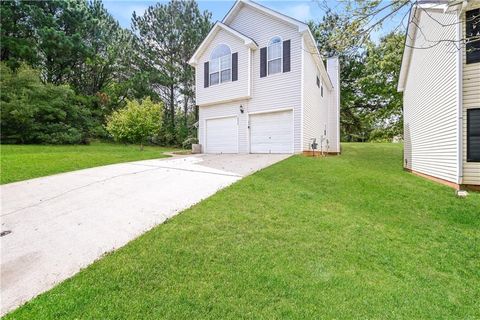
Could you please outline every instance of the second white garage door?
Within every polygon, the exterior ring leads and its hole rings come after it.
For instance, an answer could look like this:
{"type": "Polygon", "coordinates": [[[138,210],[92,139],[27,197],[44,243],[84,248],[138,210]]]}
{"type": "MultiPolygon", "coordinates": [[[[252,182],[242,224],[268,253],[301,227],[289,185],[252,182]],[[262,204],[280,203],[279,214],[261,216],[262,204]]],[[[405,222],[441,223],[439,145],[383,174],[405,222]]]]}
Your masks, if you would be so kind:
{"type": "Polygon", "coordinates": [[[293,153],[293,112],[290,110],[284,111],[254,114],[250,115],[250,153],[293,153]]]}
{"type": "Polygon", "coordinates": [[[237,117],[235,116],[233,117],[226,117],[222,118],[210,119],[206,120],[206,153],[238,153],[238,124],[237,117]]]}

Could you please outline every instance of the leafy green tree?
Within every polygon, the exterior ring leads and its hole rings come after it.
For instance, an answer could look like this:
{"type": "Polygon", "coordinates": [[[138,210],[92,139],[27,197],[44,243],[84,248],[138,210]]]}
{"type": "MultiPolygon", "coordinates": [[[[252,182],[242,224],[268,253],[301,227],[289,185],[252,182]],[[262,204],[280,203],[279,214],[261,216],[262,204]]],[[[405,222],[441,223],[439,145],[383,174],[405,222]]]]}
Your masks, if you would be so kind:
{"type": "Polygon", "coordinates": [[[397,92],[397,88],[403,51],[403,45],[405,41],[405,35],[393,32],[380,39],[379,44],[369,43],[367,46],[365,58],[365,71],[363,76],[359,77],[359,82],[368,103],[368,117],[371,118],[372,128],[372,132],[370,133],[369,140],[391,140],[395,136],[401,135],[403,131],[403,119],[402,110],[403,102],[401,93],[397,92]]]}
{"type": "Polygon", "coordinates": [[[1,19],[0,32],[0,60],[5,61],[10,68],[14,69],[18,68],[23,61],[32,64],[37,63],[37,55],[34,29],[29,21],[29,16],[28,3],[17,1],[0,1],[0,15],[1,19]]]}
{"type": "Polygon", "coordinates": [[[155,103],[149,98],[147,98],[141,102],[134,100],[128,101],[126,107],[113,112],[108,118],[106,128],[116,141],[127,143],[139,143],[143,151],[143,145],[159,133],[161,128],[162,112],[162,103],[155,103]]]}
{"type": "Polygon", "coordinates": [[[115,80],[116,73],[125,47],[131,37],[131,32],[120,28],[119,24],[107,11],[99,0],[88,2],[84,0],[76,0],[66,1],[53,0],[49,1],[2,1],[0,6],[2,17],[2,23],[1,60],[15,68],[23,61],[40,70],[44,82],[56,84],[68,84],[79,93],[89,95],[94,95],[115,80]]]}
{"type": "MultiPolygon", "coordinates": [[[[167,4],[157,4],[148,8],[143,16],[137,16],[135,12],[132,19],[132,25],[137,38],[137,43],[140,50],[137,56],[138,66],[137,68],[146,72],[149,85],[154,88],[158,98],[165,102],[164,122],[163,135],[167,144],[179,143],[182,139],[177,137],[178,132],[175,128],[178,123],[176,120],[177,110],[183,108],[185,116],[194,106],[194,69],[187,64],[188,59],[192,56],[196,48],[206,35],[211,27],[210,19],[212,14],[205,12],[201,13],[196,2],[192,1],[180,0],[182,1],[171,1],[167,4]]],[[[183,123],[185,124],[189,118],[185,117],[183,123]]]]}
{"type": "Polygon", "coordinates": [[[86,99],[76,95],[74,91],[66,85],[57,86],[49,83],[45,84],[40,80],[40,72],[22,64],[15,72],[2,63],[0,69],[2,75],[0,82],[1,124],[1,141],[11,143],[35,143],[58,144],[70,144],[87,142],[90,132],[100,125],[92,116],[91,107],[93,103],[92,99],[86,99]]]}
{"type": "Polygon", "coordinates": [[[401,94],[396,91],[398,75],[400,69],[404,37],[398,33],[393,33],[381,39],[378,44],[366,39],[361,31],[362,26],[359,22],[346,16],[337,14],[332,11],[327,11],[327,13],[319,23],[310,22],[309,24],[322,56],[339,56],[341,68],[340,76],[341,80],[341,137],[345,141],[387,140],[402,133],[402,103],[401,94]]]}

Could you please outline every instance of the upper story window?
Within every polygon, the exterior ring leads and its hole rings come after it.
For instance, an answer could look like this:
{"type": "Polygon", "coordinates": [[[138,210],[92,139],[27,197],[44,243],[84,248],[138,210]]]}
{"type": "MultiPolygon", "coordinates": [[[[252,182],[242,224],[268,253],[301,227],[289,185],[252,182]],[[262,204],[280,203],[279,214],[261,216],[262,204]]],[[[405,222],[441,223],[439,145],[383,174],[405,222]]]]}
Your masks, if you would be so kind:
{"type": "Polygon", "coordinates": [[[466,12],[466,63],[468,64],[473,63],[480,62],[480,9],[474,9],[466,12]]]}
{"type": "Polygon", "coordinates": [[[269,42],[267,52],[267,57],[268,75],[274,74],[282,72],[282,39],[277,36],[272,38],[269,42]]]}
{"type": "Polygon", "coordinates": [[[209,84],[214,85],[226,82],[231,81],[232,61],[232,57],[230,48],[224,44],[220,44],[213,50],[210,56],[209,69],[209,84]]]}

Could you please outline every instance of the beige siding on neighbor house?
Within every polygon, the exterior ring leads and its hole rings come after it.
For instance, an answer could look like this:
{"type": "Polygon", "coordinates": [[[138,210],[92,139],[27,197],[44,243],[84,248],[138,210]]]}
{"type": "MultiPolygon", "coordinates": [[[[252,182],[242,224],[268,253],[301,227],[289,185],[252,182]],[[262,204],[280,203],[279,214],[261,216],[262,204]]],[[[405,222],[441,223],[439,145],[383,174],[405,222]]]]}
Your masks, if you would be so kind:
{"type": "MultiPolygon", "coordinates": [[[[253,52],[252,57],[252,90],[251,95],[246,112],[256,112],[289,108],[293,108],[294,112],[294,152],[302,152],[301,123],[301,103],[302,45],[302,37],[297,27],[245,5],[239,10],[237,15],[227,24],[234,29],[252,39],[258,44],[259,49],[253,52]],[[279,36],[284,40],[291,40],[291,72],[280,73],[260,78],[260,48],[268,46],[269,40],[275,36],[279,36]]],[[[239,63],[239,70],[245,67],[239,63]]],[[[243,147],[242,150],[248,150],[248,145],[247,148],[243,147]]]]}
{"type": "Polygon", "coordinates": [[[459,137],[458,132],[457,110],[458,106],[457,85],[457,50],[453,44],[445,42],[428,49],[426,48],[440,40],[456,40],[456,24],[457,18],[455,13],[445,13],[441,11],[429,11],[430,17],[420,10],[418,24],[421,31],[416,32],[414,44],[415,48],[425,48],[413,50],[404,92],[404,133],[405,139],[404,164],[407,168],[452,182],[458,183],[458,165],[459,161],[458,148],[459,137]],[[450,26],[440,28],[438,21],[450,26]]]}
{"type": "MultiPolygon", "coordinates": [[[[462,92],[463,96],[463,115],[462,113],[463,122],[463,184],[469,184],[480,185],[480,162],[467,162],[467,110],[471,108],[480,108],[480,62],[476,63],[466,64],[466,54],[464,49],[463,51],[463,88],[462,92]]],[[[465,28],[466,24],[464,22],[463,27],[463,34],[465,34],[465,28]]],[[[465,14],[464,12],[462,19],[465,22],[465,14]]],[[[480,8],[480,5],[475,6],[480,8]]]]}
{"type": "Polygon", "coordinates": [[[201,106],[216,103],[248,98],[249,94],[248,81],[249,74],[248,65],[250,54],[250,49],[244,45],[243,40],[226,31],[221,29],[198,59],[198,64],[196,68],[196,103],[201,106]],[[210,59],[210,54],[218,44],[225,44],[229,46],[232,53],[238,52],[238,80],[222,83],[204,88],[204,63],[210,59]]]}
{"type": "Polygon", "coordinates": [[[304,106],[304,118],[303,129],[304,133],[303,142],[303,150],[309,150],[313,138],[315,137],[320,149],[321,137],[325,135],[326,130],[326,136],[331,142],[330,133],[337,128],[330,128],[329,123],[329,111],[328,107],[331,102],[332,93],[325,84],[327,80],[321,77],[320,72],[317,67],[310,52],[305,49],[303,53],[305,66],[304,71],[304,86],[303,90],[304,98],[303,102],[304,106]],[[320,80],[322,86],[323,83],[323,98],[321,95],[321,88],[318,87],[316,82],[317,76],[320,80]]]}

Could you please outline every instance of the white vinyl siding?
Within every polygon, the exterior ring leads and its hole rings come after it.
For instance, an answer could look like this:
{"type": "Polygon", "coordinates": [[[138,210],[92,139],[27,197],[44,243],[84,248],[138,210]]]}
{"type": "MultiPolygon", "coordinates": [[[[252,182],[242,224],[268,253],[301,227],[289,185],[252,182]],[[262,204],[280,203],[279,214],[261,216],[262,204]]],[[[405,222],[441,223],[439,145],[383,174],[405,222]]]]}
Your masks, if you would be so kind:
{"type": "MultiPolygon", "coordinates": [[[[211,42],[206,50],[200,55],[196,69],[196,103],[201,106],[216,103],[245,99],[249,97],[250,91],[248,87],[248,80],[249,74],[248,65],[249,53],[250,49],[244,45],[243,40],[222,29],[221,29],[211,42]],[[232,54],[238,52],[238,80],[231,82],[231,69],[225,68],[225,72],[223,75],[225,81],[223,83],[215,84],[205,88],[204,85],[204,63],[210,60],[210,54],[219,44],[227,44],[230,48],[232,54]],[[226,79],[228,76],[230,79],[226,79]]],[[[210,63],[209,78],[218,69],[220,69],[220,64],[217,59],[217,65],[210,63]]],[[[230,60],[231,56],[223,60],[224,67],[230,60]]],[[[215,77],[220,82],[221,73],[216,73],[215,77]]]]}
{"type": "Polygon", "coordinates": [[[308,51],[304,50],[303,54],[304,56],[304,86],[303,90],[304,98],[303,102],[304,106],[304,115],[303,128],[304,132],[303,139],[303,150],[309,150],[313,139],[315,138],[319,148],[323,145],[322,149],[327,152],[327,147],[326,140],[321,141],[322,137],[329,140],[328,152],[337,152],[334,135],[337,126],[329,124],[329,108],[332,103],[333,93],[327,87],[323,87],[324,93],[322,98],[321,91],[322,84],[327,80],[322,78],[318,69],[311,55],[308,51]],[[319,86],[317,86],[317,76],[319,79],[319,86]]]}
{"type": "MultiPolygon", "coordinates": [[[[291,72],[283,72],[260,78],[260,50],[253,51],[251,67],[252,69],[252,98],[249,102],[246,112],[251,113],[279,109],[294,108],[294,140],[295,152],[302,152],[301,125],[301,79],[302,71],[301,58],[302,54],[301,45],[302,38],[297,27],[289,24],[281,20],[244,5],[228,25],[239,32],[255,40],[259,47],[268,47],[269,42],[272,37],[277,36],[281,37],[283,41],[287,40],[291,40],[291,72]]],[[[239,71],[243,67],[239,60],[239,71]]]]}
{"type": "MultiPolygon", "coordinates": [[[[463,50],[463,116],[462,114],[463,122],[463,168],[463,184],[467,184],[480,185],[480,162],[467,162],[467,110],[471,108],[480,108],[480,62],[474,63],[466,64],[466,57],[465,50],[463,50]]],[[[464,22],[463,27],[463,34],[465,34],[465,29],[466,25],[464,22]]],[[[465,12],[462,17],[462,21],[465,21],[465,12]]],[[[475,6],[480,8],[480,5],[475,6]]]]}
{"type": "Polygon", "coordinates": [[[238,120],[236,116],[226,117],[210,119],[207,119],[205,125],[206,129],[205,148],[206,153],[238,153],[238,120]]]}
{"type": "Polygon", "coordinates": [[[424,49],[413,49],[404,94],[404,161],[404,165],[409,169],[456,183],[458,183],[458,163],[459,159],[458,150],[457,108],[458,103],[457,88],[457,51],[452,43],[447,42],[428,48],[439,40],[456,40],[456,14],[433,10],[429,12],[430,17],[423,12],[419,12],[419,20],[418,24],[421,31],[416,33],[414,44],[416,48],[424,49]],[[449,26],[439,28],[439,22],[449,26]]]}
{"type": "Polygon", "coordinates": [[[253,114],[249,116],[250,130],[250,153],[293,153],[293,114],[292,110],[287,110],[283,111],[265,113],[253,114]]]}
{"type": "MultiPolygon", "coordinates": [[[[304,64],[305,51],[302,46],[304,36],[309,36],[300,32],[298,24],[285,21],[277,16],[268,13],[245,2],[237,2],[233,15],[223,22],[226,26],[248,38],[253,39],[259,49],[253,50],[248,49],[240,38],[232,35],[223,30],[214,35],[204,52],[198,55],[196,70],[196,85],[197,103],[200,107],[198,135],[201,145],[205,144],[206,125],[204,120],[209,118],[236,115],[238,119],[238,153],[250,153],[250,145],[251,131],[248,126],[249,115],[272,112],[282,110],[291,110],[291,126],[293,133],[293,152],[297,153],[308,149],[308,145],[304,148],[303,122],[306,118],[303,111],[303,84],[304,80],[303,75],[306,68],[304,64]],[[204,88],[203,77],[204,63],[208,57],[210,50],[220,43],[224,43],[230,46],[232,52],[239,52],[238,63],[238,69],[239,81],[225,83],[204,88]],[[276,36],[282,40],[275,49],[266,52],[270,64],[269,68],[280,72],[272,74],[272,71],[265,77],[260,78],[260,49],[268,47],[270,40],[276,36]],[[283,41],[290,41],[290,71],[283,72],[283,41]],[[240,113],[240,106],[245,111],[240,113]]],[[[329,85],[324,85],[324,98],[319,101],[328,105],[328,109],[336,108],[328,102],[333,101],[329,89],[329,85]]],[[[313,124],[308,127],[322,128],[322,124],[313,122],[319,119],[313,115],[308,114],[308,120],[313,124]]],[[[338,118],[326,117],[322,121],[327,124],[338,118]]],[[[264,151],[274,152],[275,147],[264,151]]],[[[331,139],[335,140],[338,135],[332,135],[331,139]]],[[[328,78],[322,80],[326,83],[330,83],[328,78]]],[[[321,89],[316,88],[319,95],[321,89]]],[[[320,75],[325,72],[322,68],[320,75]]],[[[332,124],[338,129],[338,125],[332,124]]]]}

